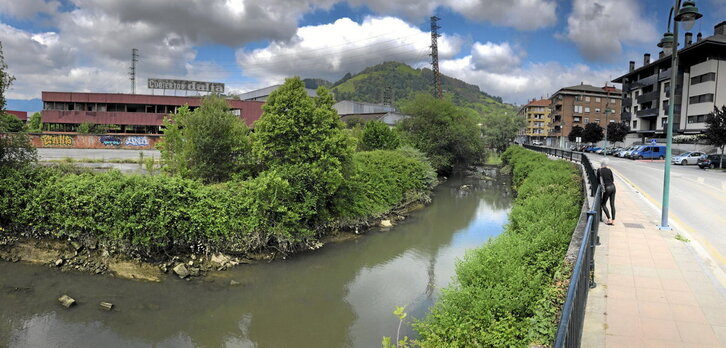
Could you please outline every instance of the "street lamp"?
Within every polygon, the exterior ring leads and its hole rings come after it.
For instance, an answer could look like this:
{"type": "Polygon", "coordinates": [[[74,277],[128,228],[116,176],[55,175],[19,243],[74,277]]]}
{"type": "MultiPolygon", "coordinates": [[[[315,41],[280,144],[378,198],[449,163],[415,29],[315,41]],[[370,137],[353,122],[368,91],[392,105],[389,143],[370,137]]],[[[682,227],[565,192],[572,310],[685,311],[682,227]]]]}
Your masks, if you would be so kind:
{"type": "Polygon", "coordinates": [[[674,10],[678,10],[673,22],[673,32],[667,31],[658,45],[667,54],[671,53],[671,77],[670,81],[671,87],[669,93],[668,114],[666,136],[666,147],[663,188],[661,223],[658,228],[662,230],[669,230],[671,229],[668,223],[669,197],[671,159],[672,153],[671,148],[672,144],[673,120],[675,101],[675,92],[677,88],[678,57],[678,28],[679,22],[683,22],[686,30],[690,30],[697,19],[703,16],[698,11],[694,1],[686,0],[681,8],[681,0],[675,0],[675,5],[671,8],[669,13],[667,30],[670,30],[670,25],[674,10]]]}

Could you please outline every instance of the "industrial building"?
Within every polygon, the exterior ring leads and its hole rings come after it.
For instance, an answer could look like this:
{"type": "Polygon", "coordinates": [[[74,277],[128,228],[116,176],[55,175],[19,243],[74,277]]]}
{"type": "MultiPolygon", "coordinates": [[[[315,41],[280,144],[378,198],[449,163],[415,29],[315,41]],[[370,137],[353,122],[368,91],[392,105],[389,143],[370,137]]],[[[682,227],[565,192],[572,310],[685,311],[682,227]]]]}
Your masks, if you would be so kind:
{"type": "MultiPolygon", "coordinates": [[[[171,113],[175,113],[180,106],[188,105],[192,110],[201,105],[202,97],[170,96],[129,94],[64,92],[56,92],[42,91],[43,108],[42,113],[43,131],[68,132],[76,132],[79,126],[84,123],[103,125],[109,133],[159,134],[164,117],[171,113]]],[[[250,127],[261,116],[263,102],[227,99],[231,112],[238,116],[250,127]]]]}

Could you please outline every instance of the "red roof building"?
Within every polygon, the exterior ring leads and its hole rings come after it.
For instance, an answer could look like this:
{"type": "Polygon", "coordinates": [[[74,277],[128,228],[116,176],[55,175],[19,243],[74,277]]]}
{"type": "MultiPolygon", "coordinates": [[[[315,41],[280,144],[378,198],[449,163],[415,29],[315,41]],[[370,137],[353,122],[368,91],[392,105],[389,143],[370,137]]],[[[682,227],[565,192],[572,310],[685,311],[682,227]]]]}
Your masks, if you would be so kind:
{"type": "Polygon", "coordinates": [[[8,113],[14,115],[19,119],[24,122],[28,121],[27,120],[27,112],[23,111],[5,110],[8,113]]]}
{"type": "MultiPolygon", "coordinates": [[[[45,131],[57,131],[74,132],[81,123],[90,123],[98,125],[106,125],[110,133],[159,133],[160,127],[165,116],[176,111],[181,106],[188,105],[192,110],[201,105],[202,97],[170,96],[163,96],[131,94],[59,92],[42,91],[43,104],[42,119],[45,131]]],[[[250,127],[261,116],[263,102],[228,99],[228,103],[232,112],[243,120],[250,127]]]]}

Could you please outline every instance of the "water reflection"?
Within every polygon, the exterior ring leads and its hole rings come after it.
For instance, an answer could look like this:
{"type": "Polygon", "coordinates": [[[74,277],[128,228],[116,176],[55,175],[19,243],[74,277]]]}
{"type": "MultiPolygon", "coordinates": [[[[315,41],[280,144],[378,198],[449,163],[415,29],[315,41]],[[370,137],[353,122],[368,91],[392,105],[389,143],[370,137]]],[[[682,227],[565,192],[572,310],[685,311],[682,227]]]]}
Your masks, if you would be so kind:
{"type": "Polygon", "coordinates": [[[437,189],[433,205],[415,213],[391,231],[373,231],[358,240],[327,246],[317,251],[282,262],[244,267],[218,274],[205,281],[189,282],[171,278],[161,284],[141,283],[74,273],[62,273],[43,267],[0,262],[0,345],[20,346],[129,347],[183,347],[192,346],[215,347],[379,347],[381,336],[394,336],[398,321],[392,314],[394,307],[405,305],[412,317],[422,317],[435,298],[438,290],[448,284],[453,274],[456,258],[500,232],[505,223],[512,199],[507,183],[451,180],[437,189]],[[62,293],[67,293],[79,300],[79,306],[65,311],[55,301],[62,293]],[[118,309],[109,313],[96,308],[99,301],[112,301],[118,309]],[[462,192],[457,188],[464,183],[475,185],[470,192],[462,192]],[[227,287],[230,278],[243,283],[238,287],[227,287]]]}

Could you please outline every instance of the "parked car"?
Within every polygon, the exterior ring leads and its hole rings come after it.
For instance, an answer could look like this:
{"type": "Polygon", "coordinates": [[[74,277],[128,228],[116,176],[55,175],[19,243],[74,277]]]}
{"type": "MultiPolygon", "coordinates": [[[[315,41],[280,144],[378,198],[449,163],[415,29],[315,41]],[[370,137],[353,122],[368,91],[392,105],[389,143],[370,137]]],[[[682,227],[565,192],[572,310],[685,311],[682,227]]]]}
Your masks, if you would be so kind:
{"type": "Polygon", "coordinates": [[[635,145],[637,146],[633,146],[627,151],[626,151],[623,157],[626,158],[631,158],[632,153],[642,146],[643,145],[635,145]]]}
{"type": "Polygon", "coordinates": [[[540,146],[543,145],[543,142],[538,140],[535,140],[531,143],[534,145],[540,146]]]}
{"type": "Polygon", "coordinates": [[[723,162],[723,167],[726,168],[726,155],[722,154],[713,154],[709,155],[703,155],[698,159],[697,164],[701,169],[710,168],[721,168],[723,162]]]}
{"type": "Polygon", "coordinates": [[[614,155],[622,149],[621,147],[609,147],[600,152],[605,155],[614,155]]]}
{"type": "Polygon", "coordinates": [[[688,164],[697,164],[697,163],[699,159],[703,154],[702,152],[693,151],[695,152],[686,152],[672,157],[672,163],[675,164],[687,165],[688,164]]]}
{"type": "Polygon", "coordinates": [[[632,150],[636,147],[634,146],[629,146],[631,147],[624,148],[619,151],[620,152],[615,153],[616,158],[617,157],[624,158],[627,152],[632,150]]]}
{"type": "Polygon", "coordinates": [[[630,155],[630,159],[665,159],[665,146],[659,145],[643,145],[634,150],[630,155]]]}

